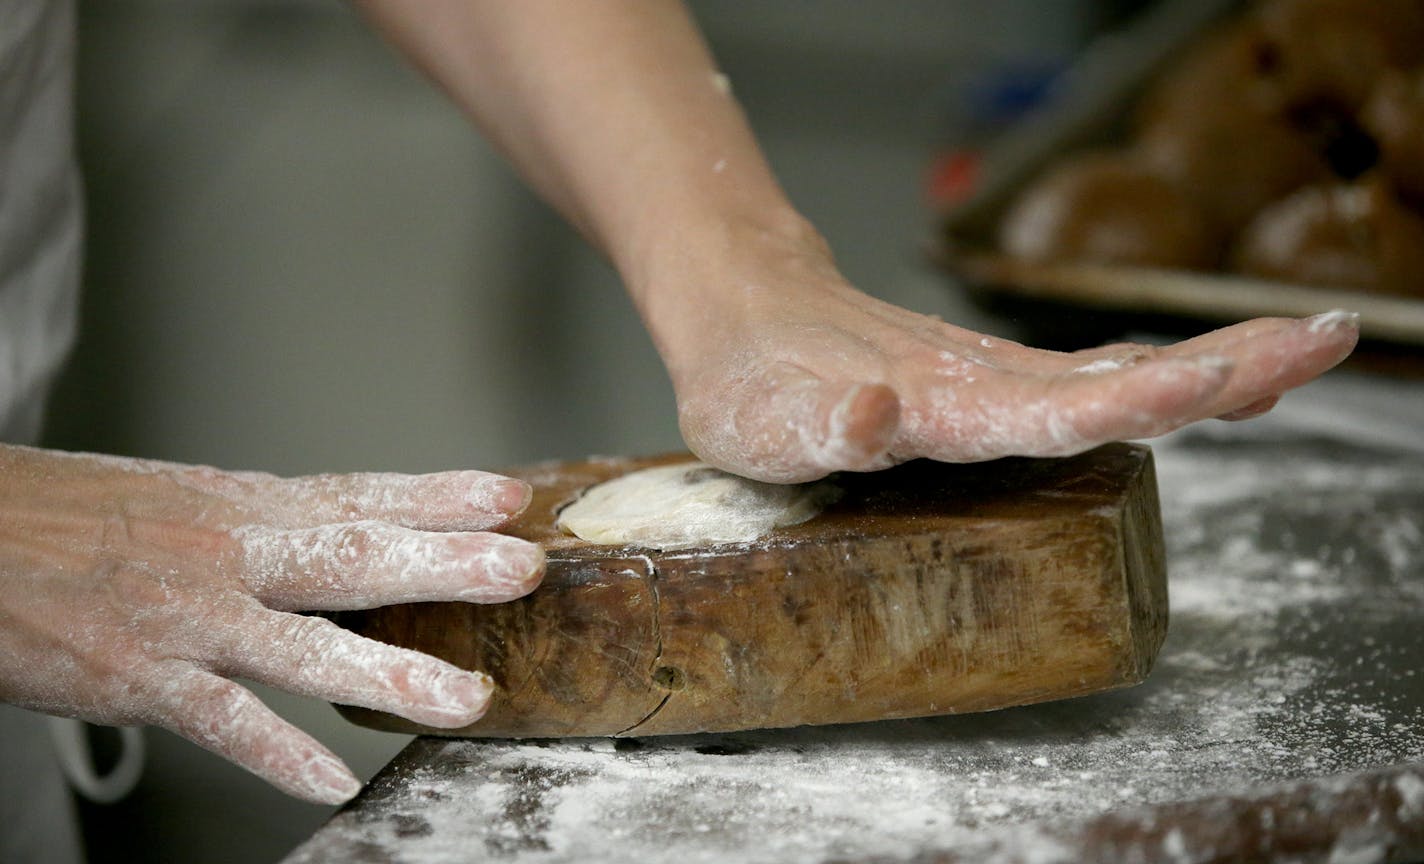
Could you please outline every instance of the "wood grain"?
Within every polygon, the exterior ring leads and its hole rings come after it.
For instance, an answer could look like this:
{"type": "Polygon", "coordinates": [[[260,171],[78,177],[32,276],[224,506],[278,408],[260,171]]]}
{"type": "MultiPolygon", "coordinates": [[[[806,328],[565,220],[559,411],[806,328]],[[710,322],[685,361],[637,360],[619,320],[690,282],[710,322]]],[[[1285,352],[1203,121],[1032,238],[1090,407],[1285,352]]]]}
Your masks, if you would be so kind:
{"type": "Polygon", "coordinates": [[[651,735],[832,723],[985,710],[1080,695],[1136,683],[1146,678],[1167,629],[1167,603],[1159,508],[1150,451],[1140,445],[1112,444],[1079,456],[1054,460],[1008,459],[971,466],[916,462],[872,474],[841,474],[842,498],[811,522],[778,530],[762,542],[669,552],[589,545],[554,528],[557,511],[591,485],[647,466],[676,462],[688,456],[548,464],[513,472],[536,487],[531,507],[509,533],[545,544],[549,558],[544,584],[523,600],[490,606],[456,603],[412,604],[338,615],[341,625],[382,641],[420,650],[493,676],[500,687],[485,718],[461,730],[436,730],[367,709],[340,707],[348,719],[377,728],[440,735],[523,737],[651,735]]]}

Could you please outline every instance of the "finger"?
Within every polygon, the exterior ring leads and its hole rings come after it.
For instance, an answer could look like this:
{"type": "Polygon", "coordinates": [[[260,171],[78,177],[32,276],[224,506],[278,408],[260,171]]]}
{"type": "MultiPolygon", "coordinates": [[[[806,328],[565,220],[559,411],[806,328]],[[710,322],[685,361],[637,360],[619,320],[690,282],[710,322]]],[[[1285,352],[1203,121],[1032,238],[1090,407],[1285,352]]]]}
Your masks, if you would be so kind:
{"type": "Polygon", "coordinates": [[[1353,349],[1359,338],[1358,316],[1341,312],[1332,312],[1306,319],[1262,319],[1235,326],[1172,346],[1163,352],[1169,356],[1189,356],[1198,351],[1209,351],[1230,359],[1237,368],[1232,380],[1218,395],[1203,417],[1229,414],[1304,384],[1341,362],[1353,349]]]}
{"type": "Polygon", "coordinates": [[[239,571],[250,591],[272,609],[361,609],[396,603],[432,601],[503,602],[525,595],[537,585],[543,574],[544,552],[537,544],[495,533],[425,532],[379,522],[361,522],[296,529],[279,529],[261,525],[245,526],[232,532],[238,543],[239,571]]]}
{"type": "Polygon", "coordinates": [[[1265,337],[1293,329],[1302,319],[1276,317],[1251,319],[1214,330],[1161,348],[1162,353],[1171,356],[1184,356],[1201,354],[1220,353],[1244,341],[1265,337]]]}
{"type": "Polygon", "coordinates": [[[494,685],[490,677],[462,669],[427,655],[361,637],[323,618],[268,610],[256,605],[236,619],[219,659],[223,673],[249,678],[286,691],[331,702],[386,711],[426,725],[443,728],[458,728],[474,722],[486,711],[494,685]]]}
{"type": "Polygon", "coordinates": [[[679,416],[684,436],[691,448],[705,461],[731,472],[766,482],[790,483],[811,481],[838,470],[867,470],[888,464],[888,449],[899,423],[900,402],[894,391],[883,384],[824,380],[791,364],[781,363],[739,382],[712,399],[684,407],[679,416]]]}
{"type": "Polygon", "coordinates": [[[1238,421],[1251,419],[1268,413],[1278,403],[1280,396],[1272,395],[1238,409],[1219,415],[1217,419],[1228,421],[1238,421]]]}
{"type": "Polygon", "coordinates": [[[476,531],[491,528],[509,521],[527,506],[532,489],[523,481],[481,471],[452,471],[420,475],[373,473],[310,476],[291,479],[272,478],[263,491],[288,527],[306,527],[325,523],[375,520],[430,531],[476,531]]]}
{"type": "Polygon", "coordinates": [[[361,783],[335,755],[306,734],[277,716],[249,691],[235,683],[174,660],[172,670],[164,674],[164,685],[154,696],[148,719],[243,767],[291,795],[323,804],[338,804],[350,799],[359,791],[361,783]]]}
{"type": "Polygon", "coordinates": [[[1095,375],[1068,375],[1051,378],[1004,376],[985,378],[971,385],[937,382],[921,393],[907,412],[903,438],[894,448],[897,455],[929,457],[943,461],[980,461],[1009,455],[1058,456],[1081,452],[1108,441],[1157,435],[1195,416],[1224,387],[1231,374],[1231,364],[1218,358],[1165,358],[1095,375]]]}

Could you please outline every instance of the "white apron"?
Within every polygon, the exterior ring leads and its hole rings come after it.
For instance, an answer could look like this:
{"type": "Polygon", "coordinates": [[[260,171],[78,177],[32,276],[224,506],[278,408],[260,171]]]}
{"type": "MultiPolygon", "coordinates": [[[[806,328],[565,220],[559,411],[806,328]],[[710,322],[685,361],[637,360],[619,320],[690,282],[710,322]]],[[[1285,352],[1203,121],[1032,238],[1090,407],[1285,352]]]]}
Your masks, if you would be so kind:
{"type": "MultiPolygon", "coordinates": [[[[74,338],[81,241],[81,200],[73,143],[73,97],[74,21],[72,0],[0,0],[0,441],[32,443],[39,433],[46,391],[74,338]]],[[[77,862],[83,859],[72,805],[59,772],[44,717],[6,705],[0,705],[0,861],[16,864],[35,862],[77,862]]]]}

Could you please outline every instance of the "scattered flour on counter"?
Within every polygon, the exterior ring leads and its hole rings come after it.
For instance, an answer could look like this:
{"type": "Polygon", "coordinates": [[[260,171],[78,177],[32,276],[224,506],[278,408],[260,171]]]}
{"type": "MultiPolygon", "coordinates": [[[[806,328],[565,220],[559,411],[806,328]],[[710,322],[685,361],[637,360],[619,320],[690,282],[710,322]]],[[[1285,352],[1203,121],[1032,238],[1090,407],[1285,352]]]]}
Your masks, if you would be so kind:
{"type": "MultiPolygon", "coordinates": [[[[899,860],[934,850],[953,850],[964,860],[992,860],[975,850],[1012,850],[1012,861],[1067,862],[1072,858],[1045,826],[1071,824],[1110,812],[1424,760],[1424,687],[1400,685],[1424,662],[1419,576],[1424,570],[1424,462],[1335,462],[1303,456],[1263,467],[1248,454],[1195,453],[1185,447],[1158,456],[1167,543],[1173,620],[1154,673],[1138,687],[1078,699],[979,714],[844,726],[636,740],[435,741],[421,766],[387,778],[379,804],[334,826],[364,848],[399,850],[400,860],[437,864],[480,857],[523,862],[728,862],[806,864],[871,857],[899,860]]],[[[1399,810],[1424,813],[1424,783],[1406,777],[1397,784],[1399,810]]],[[[1188,837],[1167,835],[1162,851],[1189,859],[1188,837]]],[[[1345,844],[1341,855],[1363,854],[1369,843],[1345,844]]]]}

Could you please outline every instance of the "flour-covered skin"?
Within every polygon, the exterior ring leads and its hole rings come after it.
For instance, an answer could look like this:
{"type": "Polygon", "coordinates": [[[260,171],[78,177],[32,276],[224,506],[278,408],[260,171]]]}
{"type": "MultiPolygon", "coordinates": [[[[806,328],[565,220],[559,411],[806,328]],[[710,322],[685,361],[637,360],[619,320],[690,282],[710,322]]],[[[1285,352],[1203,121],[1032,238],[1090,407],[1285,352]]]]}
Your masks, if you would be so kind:
{"type": "Polygon", "coordinates": [[[151,724],[172,730],[258,774],[293,796],[334,804],[354,796],[360,783],[334,754],[275,714],[230,677],[244,677],[302,695],[388,711],[434,727],[460,727],[479,719],[492,692],[492,680],[428,656],[365,639],[298,610],[363,608],[419,600],[506,601],[530,592],[543,574],[543,552],[537,545],[490,532],[526,507],[531,490],[523,482],[475,471],[423,475],[361,474],[291,479],[131,459],[0,445],[0,700],[48,713],[116,725],[151,724]]]}
{"type": "Polygon", "coordinates": [[[686,442],[705,462],[754,479],[782,483],[814,480],[837,470],[869,470],[919,456],[957,462],[1017,454],[1062,456],[1112,439],[1148,437],[1209,417],[1243,418],[1267,410],[1275,397],[1329,369],[1349,353],[1358,336],[1354,316],[1336,312],[1305,322],[1274,319],[1248,322],[1167,348],[1123,345],[1070,354],[1029,349],[881,302],[853,288],[840,274],[822,237],[788,200],[756,142],[735,95],[682,5],[674,0],[523,0],[517,4],[487,0],[358,0],[363,7],[491,136],[539,192],[604,252],[619,272],[671,374],[686,442]]]}
{"type": "Polygon", "coordinates": [[[669,271],[659,278],[678,279],[680,304],[663,302],[658,291],[633,292],[673,376],[685,440],[703,460],[729,471],[768,482],[805,482],[839,470],[868,471],[918,457],[957,463],[1011,455],[1056,456],[1078,453],[1111,440],[1149,438],[1207,418],[1238,420],[1262,414],[1285,392],[1318,376],[1348,356],[1358,338],[1357,316],[1336,311],[1306,319],[1258,319],[1165,347],[1123,344],[1070,353],[1039,350],[981,334],[883,303],[852,288],[839,276],[823,244],[810,241],[798,252],[793,244],[770,244],[770,255],[750,244],[706,274],[669,271]]]}

